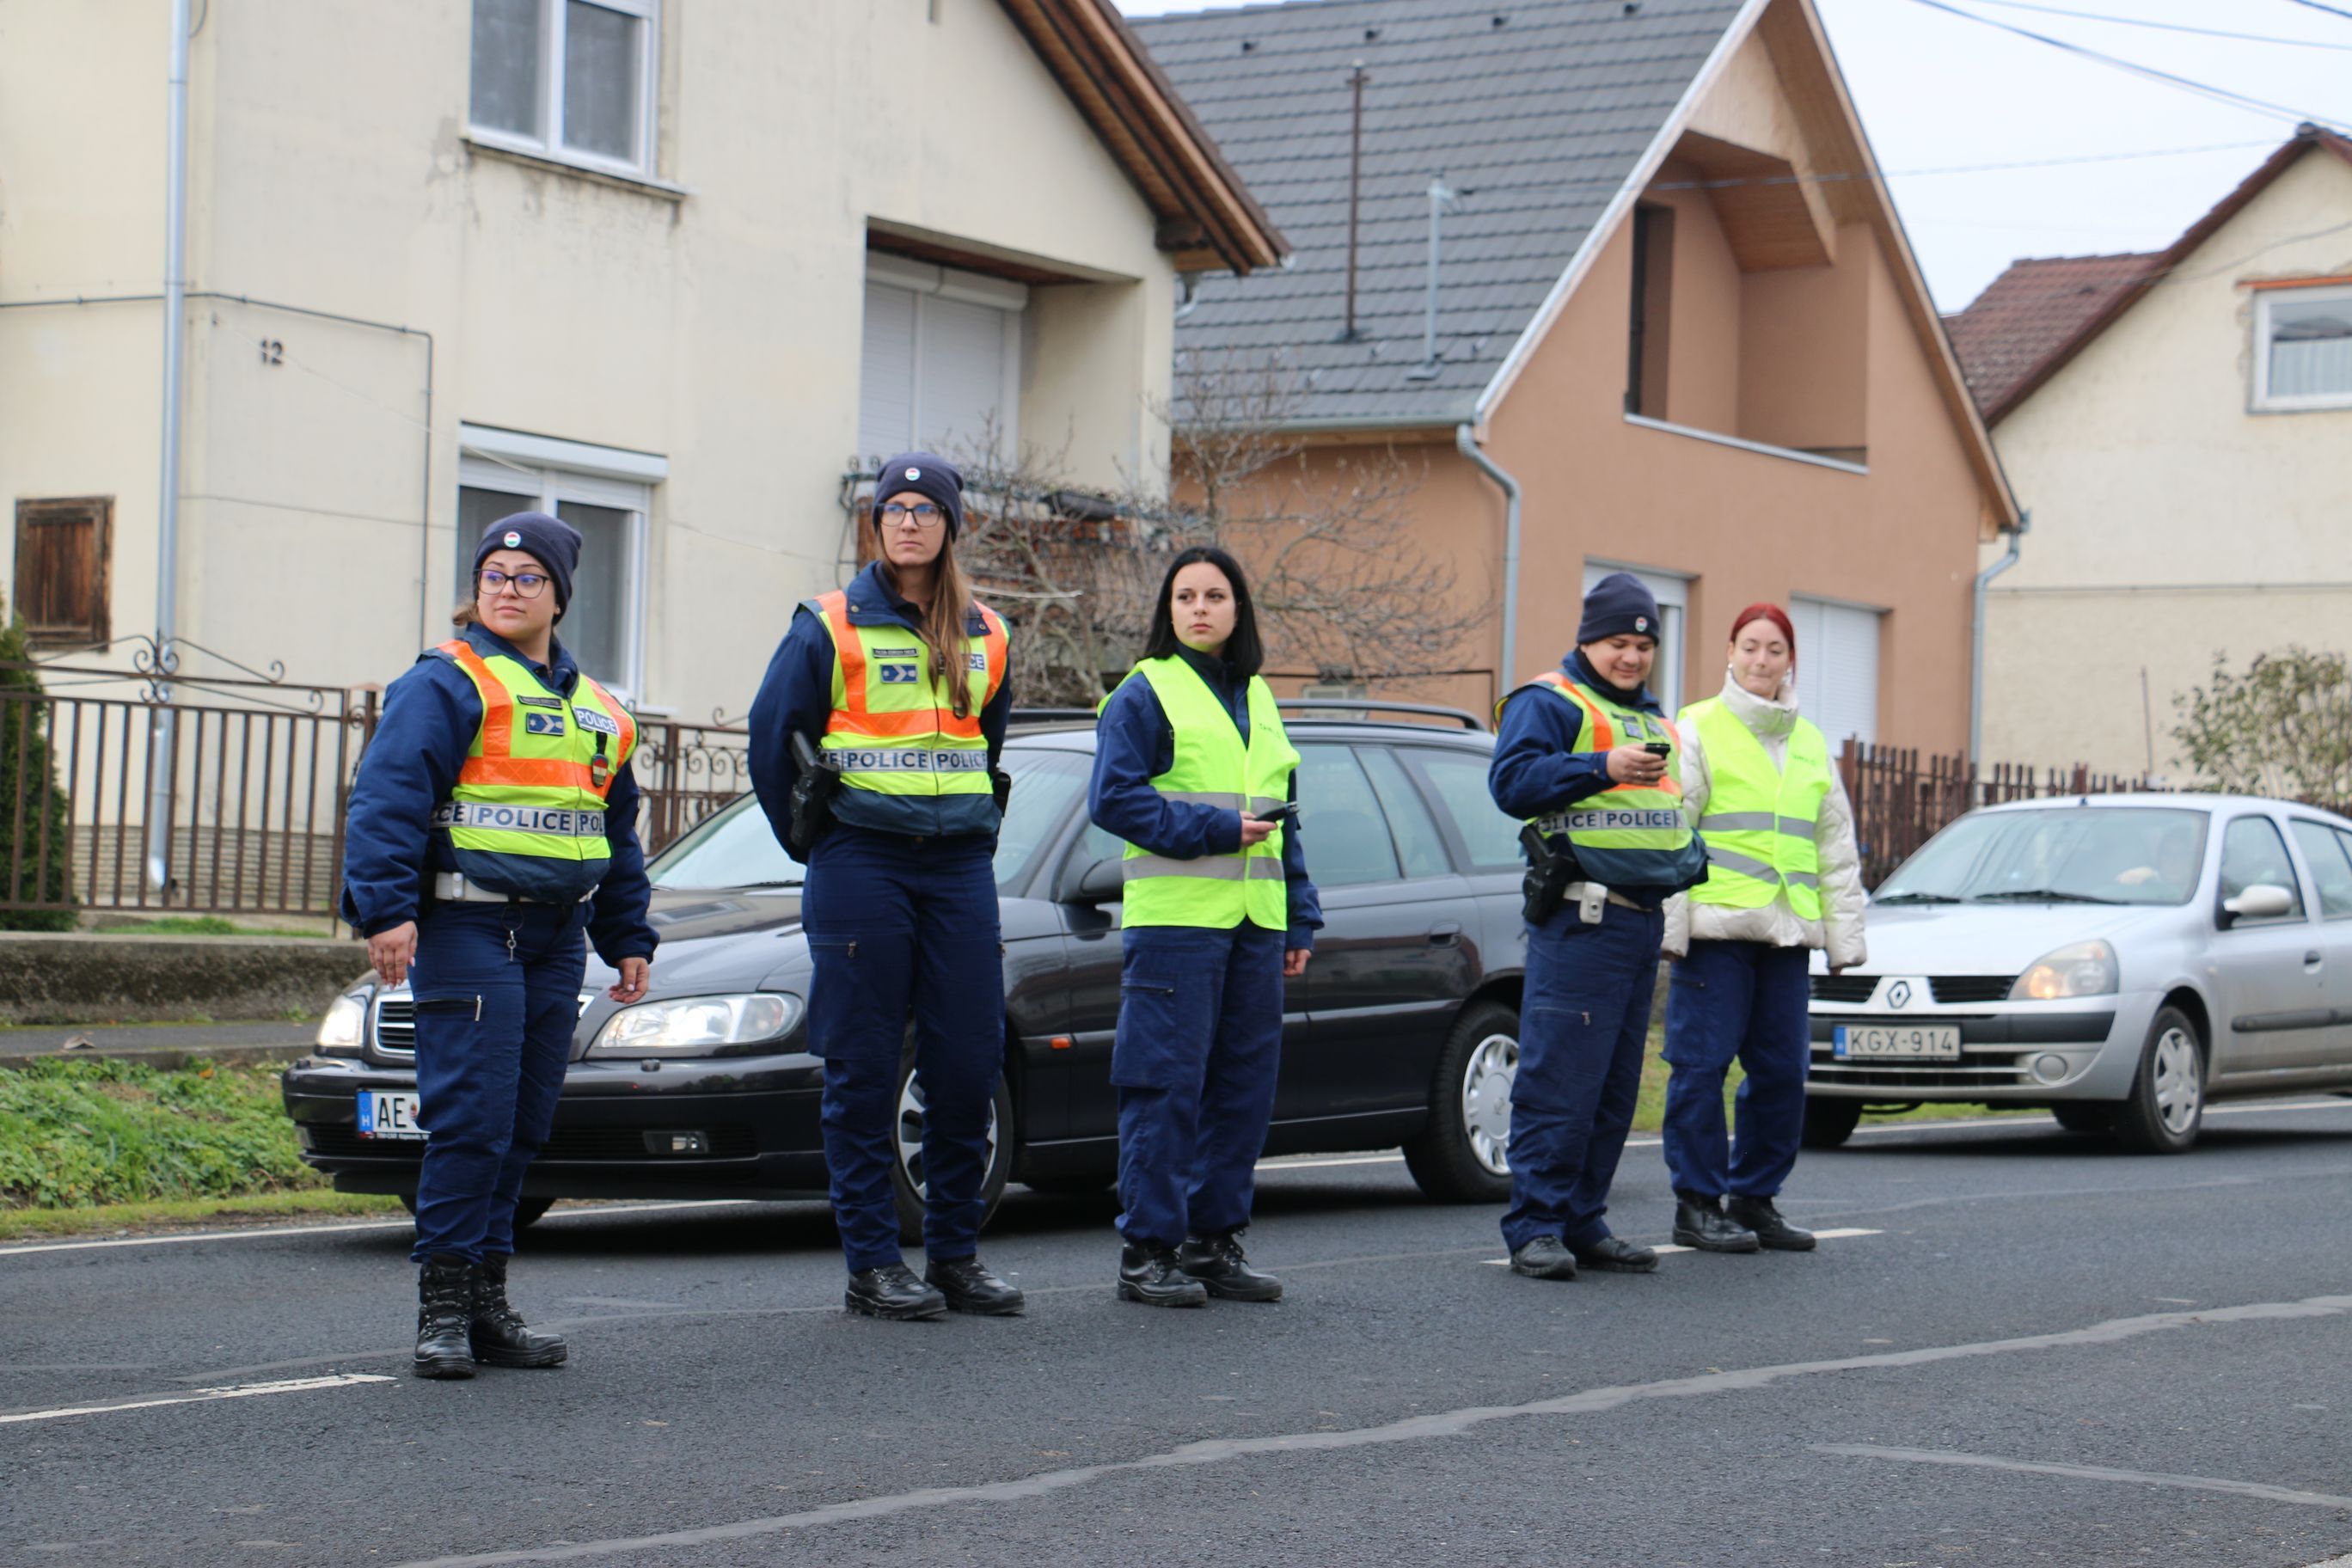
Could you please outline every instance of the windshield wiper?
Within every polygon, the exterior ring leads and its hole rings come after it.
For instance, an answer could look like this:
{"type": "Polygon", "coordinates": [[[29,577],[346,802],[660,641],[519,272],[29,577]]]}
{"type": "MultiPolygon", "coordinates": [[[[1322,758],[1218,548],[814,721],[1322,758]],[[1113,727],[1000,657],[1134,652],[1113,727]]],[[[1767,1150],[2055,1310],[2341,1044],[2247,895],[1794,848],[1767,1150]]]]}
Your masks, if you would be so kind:
{"type": "Polygon", "coordinates": [[[1892,894],[1874,897],[1870,901],[1879,904],[1921,903],[1954,904],[1963,900],[1955,896],[1942,893],[1924,891],[1904,891],[1892,894]]]}
{"type": "Polygon", "coordinates": [[[2003,890],[1974,896],[1970,901],[2043,901],[2115,905],[2127,901],[2101,896],[2044,889],[2003,890]]]}

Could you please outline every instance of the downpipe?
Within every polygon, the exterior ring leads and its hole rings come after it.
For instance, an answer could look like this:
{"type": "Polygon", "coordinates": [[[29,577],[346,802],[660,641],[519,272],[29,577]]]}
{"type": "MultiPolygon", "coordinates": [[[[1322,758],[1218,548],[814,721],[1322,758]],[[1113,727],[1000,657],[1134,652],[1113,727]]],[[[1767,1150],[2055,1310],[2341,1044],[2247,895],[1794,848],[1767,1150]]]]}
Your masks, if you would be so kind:
{"type": "Polygon", "coordinates": [[[1498,701],[1514,689],[1513,668],[1518,627],[1522,506],[1522,487],[1516,478],[1495,462],[1477,443],[1473,424],[1465,422],[1456,426],[1456,449],[1502,489],[1507,503],[1504,562],[1502,645],[1496,670],[1498,701]]]}
{"type": "Polygon", "coordinates": [[[2031,529],[2031,509],[2021,511],[2017,525],[2008,531],[2008,545],[2004,554],[1975,576],[1973,584],[1972,625],[1972,665],[1968,739],[1969,791],[1970,806],[1978,804],[1980,774],[1984,663],[1988,593],[1990,583],[2018,563],[2022,536],[2031,529]]]}
{"type": "Polygon", "coordinates": [[[175,666],[177,546],[186,279],[184,267],[187,191],[188,80],[190,62],[191,0],[173,0],[168,16],[171,33],[167,92],[167,147],[163,369],[155,647],[158,708],[153,714],[149,736],[146,876],[151,888],[160,891],[169,887],[171,818],[175,791],[175,733],[169,677],[175,666]]]}

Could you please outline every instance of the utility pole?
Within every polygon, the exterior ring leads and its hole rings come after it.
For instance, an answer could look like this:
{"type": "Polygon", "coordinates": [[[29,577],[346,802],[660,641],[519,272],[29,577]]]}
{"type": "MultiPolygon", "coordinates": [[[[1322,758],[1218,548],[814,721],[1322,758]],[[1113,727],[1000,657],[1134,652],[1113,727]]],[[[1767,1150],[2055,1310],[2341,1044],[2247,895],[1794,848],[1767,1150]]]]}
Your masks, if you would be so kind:
{"type": "Polygon", "coordinates": [[[1356,317],[1363,89],[1368,78],[1360,59],[1354,62],[1350,81],[1352,99],[1351,148],[1349,202],[1345,306],[1345,322],[1341,342],[1355,342],[1360,336],[1356,317]]]}

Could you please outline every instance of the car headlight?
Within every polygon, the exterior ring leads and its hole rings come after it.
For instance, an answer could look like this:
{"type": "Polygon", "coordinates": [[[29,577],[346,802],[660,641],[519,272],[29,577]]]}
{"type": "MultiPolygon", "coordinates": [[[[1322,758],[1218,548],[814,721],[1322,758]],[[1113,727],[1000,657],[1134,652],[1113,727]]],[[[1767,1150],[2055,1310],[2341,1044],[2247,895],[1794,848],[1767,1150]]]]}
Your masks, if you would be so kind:
{"type": "Polygon", "coordinates": [[[691,1057],[735,1054],[737,1048],[782,1039],[798,1026],[805,1007],[800,996],[782,992],[685,997],[644,1003],[617,1011],[603,1026],[586,1054],[593,1058],[666,1056],[691,1057]]]}
{"type": "Polygon", "coordinates": [[[316,1037],[315,1047],[320,1054],[334,1056],[357,1056],[361,1054],[364,1037],[368,1010],[368,994],[362,992],[341,994],[328,1008],[316,1037]]]}
{"type": "Polygon", "coordinates": [[[2118,989],[2118,968],[2114,950],[2105,941],[2093,940],[2067,945],[2047,954],[2028,968],[2013,984],[2009,1000],[2050,1000],[2113,994],[2118,989]]]}

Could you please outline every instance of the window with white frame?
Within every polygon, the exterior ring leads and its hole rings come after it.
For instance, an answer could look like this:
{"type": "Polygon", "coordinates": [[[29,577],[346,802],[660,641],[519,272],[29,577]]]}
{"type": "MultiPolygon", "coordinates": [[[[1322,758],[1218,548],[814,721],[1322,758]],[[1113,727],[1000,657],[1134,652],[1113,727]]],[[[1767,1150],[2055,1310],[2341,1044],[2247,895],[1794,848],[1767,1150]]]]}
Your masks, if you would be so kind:
{"type": "Polygon", "coordinates": [[[2281,411],[2352,407],[2352,286],[2289,286],[2263,288],[2255,297],[2254,406],[2260,410],[2281,411]]]}
{"type": "Polygon", "coordinates": [[[650,178],[653,173],[659,0],[472,0],[472,48],[469,124],[476,140],[612,173],[650,178]]]}
{"type": "Polygon", "coordinates": [[[1689,581],[1686,577],[1600,561],[1589,561],[1585,569],[1584,590],[1588,595],[1600,581],[1620,571],[1632,574],[1647,587],[1659,605],[1661,622],[1656,657],[1647,688],[1670,718],[1677,713],[1685,701],[1685,637],[1689,581]]]}
{"type": "Polygon", "coordinates": [[[556,515],[580,531],[583,541],[569,608],[556,632],[583,670],[631,701],[642,698],[652,487],[667,477],[667,459],[654,455],[572,442],[483,426],[462,426],[456,566],[459,596],[471,595],[473,552],[488,524],[518,511],[535,510],[556,515]]]}
{"type": "Polygon", "coordinates": [[[1822,731],[1833,757],[1848,737],[1875,744],[1879,686],[1881,610],[1798,595],[1789,605],[1798,653],[1795,679],[1801,711],[1822,731]]]}
{"type": "Polygon", "coordinates": [[[1008,460],[1017,452],[1022,316],[1029,290],[1019,283],[879,254],[867,256],[859,397],[859,452],[875,460],[908,449],[933,449],[954,458],[981,451],[992,430],[996,456],[1008,460]]]}

